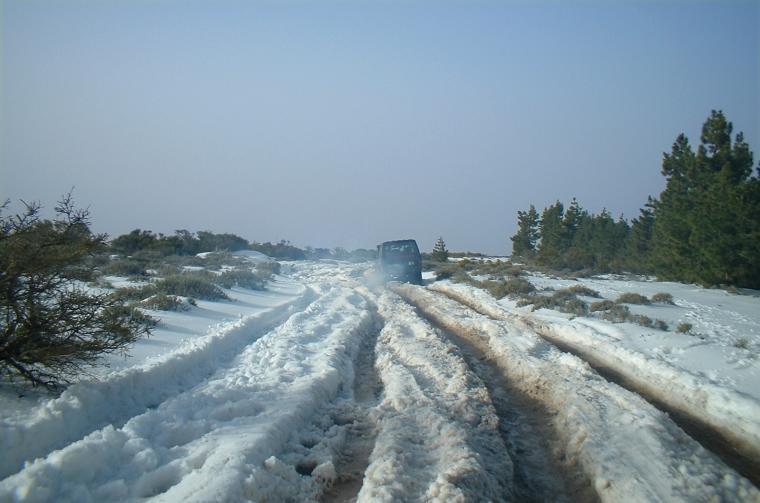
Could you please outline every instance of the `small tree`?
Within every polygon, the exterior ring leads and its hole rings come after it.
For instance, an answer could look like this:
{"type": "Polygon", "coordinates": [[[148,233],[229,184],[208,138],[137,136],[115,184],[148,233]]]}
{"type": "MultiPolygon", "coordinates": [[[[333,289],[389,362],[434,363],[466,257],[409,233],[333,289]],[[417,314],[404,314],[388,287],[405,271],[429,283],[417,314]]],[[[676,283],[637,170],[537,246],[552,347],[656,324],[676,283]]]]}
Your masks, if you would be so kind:
{"type": "Polygon", "coordinates": [[[439,237],[434,246],[431,257],[433,261],[444,262],[448,261],[448,256],[449,254],[444,241],[443,241],[442,237],[439,237]]]}
{"type": "Polygon", "coordinates": [[[530,205],[528,212],[518,211],[518,230],[516,234],[510,238],[513,243],[512,256],[519,257],[531,258],[535,253],[537,244],[540,238],[539,227],[540,219],[534,205],[530,205]]]}
{"type": "Polygon", "coordinates": [[[82,282],[90,279],[91,271],[84,260],[104,246],[106,236],[92,234],[89,229],[89,211],[75,209],[69,193],[57,204],[55,220],[44,220],[39,217],[40,204],[26,204],[24,213],[7,217],[0,214],[0,375],[12,379],[20,377],[36,385],[54,388],[83,372],[104,354],[121,351],[149,331],[145,318],[110,295],[86,289],[82,282]]]}

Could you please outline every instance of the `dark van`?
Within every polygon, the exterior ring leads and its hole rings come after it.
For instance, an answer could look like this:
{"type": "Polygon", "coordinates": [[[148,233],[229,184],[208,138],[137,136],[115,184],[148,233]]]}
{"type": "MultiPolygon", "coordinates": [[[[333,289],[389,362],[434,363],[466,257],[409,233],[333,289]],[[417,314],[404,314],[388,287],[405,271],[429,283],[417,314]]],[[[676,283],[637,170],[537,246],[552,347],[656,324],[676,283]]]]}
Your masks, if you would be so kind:
{"type": "Polygon", "coordinates": [[[417,244],[415,240],[398,240],[394,241],[387,241],[377,246],[378,250],[378,268],[383,275],[386,281],[395,280],[417,284],[422,284],[421,269],[421,256],[417,244]]]}

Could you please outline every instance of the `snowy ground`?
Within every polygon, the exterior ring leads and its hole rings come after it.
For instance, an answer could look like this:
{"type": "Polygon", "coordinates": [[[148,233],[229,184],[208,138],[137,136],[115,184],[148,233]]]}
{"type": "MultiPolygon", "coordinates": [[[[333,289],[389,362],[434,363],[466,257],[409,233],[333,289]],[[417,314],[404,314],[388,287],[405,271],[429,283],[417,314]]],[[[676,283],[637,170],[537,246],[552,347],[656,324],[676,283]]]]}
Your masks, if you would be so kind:
{"type": "MultiPolygon", "coordinates": [[[[614,346],[633,351],[735,394],[718,409],[751,424],[758,396],[742,390],[756,370],[754,358],[736,352],[735,338],[750,337],[749,348],[758,348],[753,332],[760,323],[751,296],[736,302],[710,298],[683,285],[657,283],[637,293],[671,292],[678,306],[650,306],[666,321],[691,320],[699,337],[577,319],[550,312],[530,313],[538,327],[518,317],[528,314],[466,287],[439,282],[426,287],[366,285],[367,265],[326,261],[283,263],[282,272],[264,293],[234,288],[225,302],[202,302],[188,312],[152,313],[162,320],[153,336],[135,346],[131,359],[112,359],[110,369],[99,369],[99,378],[78,382],[57,398],[5,388],[0,393],[0,501],[503,501],[576,501],[594,498],[604,501],[760,501],[758,489],[681,430],[668,416],[637,395],[602,378],[584,362],[539,337],[539,328],[558,334],[592,333],[614,346]],[[717,301],[726,302],[733,314],[724,314],[717,301]],[[702,362],[703,367],[689,367],[691,360],[702,362]],[[681,338],[707,347],[685,345],[681,338]],[[458,292],[464,303],[450,299],[458,292]]],[[[609,298],[639,286],[607,278],[590,285],[609,298]]]]}

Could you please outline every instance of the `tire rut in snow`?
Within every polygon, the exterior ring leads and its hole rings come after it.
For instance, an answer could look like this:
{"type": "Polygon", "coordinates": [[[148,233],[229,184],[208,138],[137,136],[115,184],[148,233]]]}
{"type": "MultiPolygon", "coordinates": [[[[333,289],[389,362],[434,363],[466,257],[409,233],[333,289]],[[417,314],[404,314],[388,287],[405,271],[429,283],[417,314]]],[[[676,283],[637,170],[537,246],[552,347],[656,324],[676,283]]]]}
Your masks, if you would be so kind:
{"type": "MultiPolygon", "coordinates": [[[[355,405],[351,424],[347,428],[344,446],[336,455],[335,467],[337,476],[333,485],[324,492],[321,499],[322,503],[346,503],[355,501],[361,488],[364,474],[369,464],[369,458],[374,447],[377,432],[375,422],[370,416],[370,410],[378,404],[382,391],[382,385],[375,368],[375,346],[379,334],[383,327],[383,322],[374,305],[367,299],[372,313],[373,325],[372,330],[367,333],[361,344],[355,363],[355,372],[353,386],[353,394],[355,405]]],[[[339,423],[341,418],[336,418],[339,423]]]]}
{"type": "MultiPolygon", "coordinates": [[[[593,356],[560,341],[546,334],[539,325],[528,319],[520,320],[538,335],[561,351],[575,356],[583,360],[601,376],[608,381],[618,385],[638,395],[655,407],[668,414],[672,421],[703,447],[714,454],[727,465],[752,482],[756,487],[760,487],[760,459],[750,459],[738,452],[735,445],[712,427],[692,414],[674,407],[663,400],[653,395],[629,379],[618,370],[597,360],[593,356]]],[[[471,302],[467,299],[447,291],[434,290],[446,297],[496,321],[504,320],[483,309],[475,302],[471,302]]]]}
{"type": "Polygon", "coordinates": [[[560,444],[551,425],[551,414],[542,403],[512,386],[495,361],[482,350],[463,337],[441,327],[437,323],[418,310],[419,315],[434,325],[441,335],[460,348],[467,363],[485,384],[500,420],[500,432],[514,465],[514,495],[517,501],[529,503],[552,502],[599,501],[590,483],[578,467],[568,464],[561,454],[560,444]]]}

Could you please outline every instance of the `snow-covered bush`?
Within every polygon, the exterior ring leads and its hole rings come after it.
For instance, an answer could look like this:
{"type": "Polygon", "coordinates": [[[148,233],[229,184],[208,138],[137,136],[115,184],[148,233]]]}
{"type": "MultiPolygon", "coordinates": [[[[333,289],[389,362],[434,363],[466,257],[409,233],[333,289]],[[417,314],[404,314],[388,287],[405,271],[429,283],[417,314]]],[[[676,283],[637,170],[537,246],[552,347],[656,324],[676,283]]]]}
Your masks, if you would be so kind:
{"type": "Polygon", "coordinates": [[[281,266],[279,262],[273,261],[264,261],[266,262],[261,262],[256,266],[256,270],[262,278],[268,278],[275,274],[280,274],[281,270],[281,266]]]}
{"type": "Polygon", "coordinates": [[[217,276],[211,281],[224,288],[230,288],[236,286],[253,290],[264,290],[266,281],[260,274],[254,272],[249,269],[234,269],[232,270],[227,270],[217,276]]]}
{"type": "Polygon", "coordinates": [[[520,307],[532,305],[532,312],[542,308],[557,310],[561,312],[578,316],[586,316],[589,311],[588,305],[584,301],[580,299],[572,292],[567,289],[561,289],[554,292],[551,296],[541,295],[530,295],[524,296],[518,301],[517,306],[520,307]]]}
{"type": "Polygon", "coordinates": [[[223,300],[229,298],[216,284],[192,274],[180,274],[167,277],[155,283],[156,291],[169,295],[176,295],[186,297],[192,297],[197,299],[212,300],[223,300]]]}
{"type": "Polygon", "coordinates": [[[180,298],[176,296],[159,293],[144,300],[139,303],[139,307],[147,309],[165,311],[186,311],[190,309],[190,304],[184,301],[180,298]]]}

